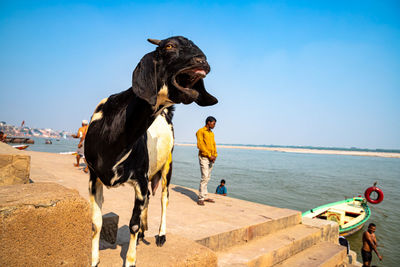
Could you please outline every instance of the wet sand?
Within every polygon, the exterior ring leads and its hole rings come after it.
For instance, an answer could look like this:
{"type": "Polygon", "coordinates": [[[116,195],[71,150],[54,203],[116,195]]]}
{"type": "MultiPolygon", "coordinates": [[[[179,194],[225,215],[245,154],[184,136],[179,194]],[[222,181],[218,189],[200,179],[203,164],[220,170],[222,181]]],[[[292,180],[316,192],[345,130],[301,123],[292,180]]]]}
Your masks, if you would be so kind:
{"type": "MultiPolygon", "coordinates": [[[[277,147],[260,147],[244,146],[222,145],[217,145],[217,148],[243,149],[256,150],[262,150],[273,151],[293,153],[298,153],[321,154],[343,155],[356,156],[368,156],[375,157],[396,158],[400,158],[400,153],[377,152],[363,151],[354,151],[336,150],[314,149],[295,148],[277,147]]],[[[180,144],[178,143],[174,145],[181,146],[196,146],[196,144],[180,144]]]]}

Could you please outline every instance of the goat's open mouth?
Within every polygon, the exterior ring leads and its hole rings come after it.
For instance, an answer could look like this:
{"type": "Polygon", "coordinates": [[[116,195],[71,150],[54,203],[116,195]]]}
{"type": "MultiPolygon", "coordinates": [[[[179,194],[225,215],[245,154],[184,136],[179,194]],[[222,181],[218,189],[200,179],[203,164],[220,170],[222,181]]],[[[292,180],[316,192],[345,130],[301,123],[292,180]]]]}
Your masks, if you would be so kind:
{"type": "Polygon", "coordinates": [[[173,77],[172,81],[175,87],[176,87],[180,90],[190,95],[193,95],[193,97],[197,97],[197,91],[194,91],[197,87],[202,85],[202,79],[206,77],[206,71],[202,68],[192,68],[188,69],[184,69],[180,71],[173,77]]]}
{"type": "Polygon", "coordinates": [[[204,79],[210,70],[208,64],[204,66],[193,66],[183,69],[179,71],[173,76],[171,80],[172,84],[176,89],[170,91],[170,99],[178,103],[189,104],[195,101],[198,105],[203,106],[208,106],[216,104],[218,100],[207,92],[204,85],[204,79]]]}

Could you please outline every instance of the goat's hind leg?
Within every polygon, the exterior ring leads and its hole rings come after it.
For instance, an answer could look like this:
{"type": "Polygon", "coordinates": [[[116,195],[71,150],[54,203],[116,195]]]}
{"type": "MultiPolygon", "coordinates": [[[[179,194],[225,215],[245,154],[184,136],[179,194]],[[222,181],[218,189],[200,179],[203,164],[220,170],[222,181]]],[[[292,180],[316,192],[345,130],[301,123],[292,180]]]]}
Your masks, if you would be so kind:
{"type": "Polygon", "coordinates": [[[130,239],[129,246],[126,257],[125,266],[130,267],[135,266],[136,260],[136,250],[137,242],[139,234],[139,230],[141,229],[141,224],[143,220],[142,216],[143,214],[142,212],[145,208],[148,202],[148,177],[144,177],[146,178],[140,179],[134,183],[135,193],[135,202],[133,211],[129,226],[130,232],[130,239]]]}
{"type": "Polygon", "coordinates": [[[144,232],[148,230],[148,213],[149,197],[150,193],[148,190],[147,197],[147,198],[144,205],[144,209],[141,212],[141,217],[140,215],[141,220],[140,229],[138,235],[137,241],[137,245],[138,245],[140,240],[144,243],[150,244],[143,238],[145,237],[144,232]]]}
{"type": "Polygon", "coordinates": [[[156,243],[159,247],[163,246],[166,241],[166,220],[167,208],[169,200],[169,184],[171,179],[172,171],[172,153],[170,153],[167,163],[165,165],[162,170],[162,191],[161,202],[162,210],[161,219],[158,238],[157,236],[156,241],[156,243]]]}
{"type": "Polygon", "coordinates": [[[89,197],[92,213],[92,227],[93,231],[92,242],[92,266],[97,266],[99,262],[99,246],[100,234],[102,226],[102,214],[101,210],[103,201],[103,185],[102,183],[93,172],[94,171],[90,170],[89,191],[89,197]]]}

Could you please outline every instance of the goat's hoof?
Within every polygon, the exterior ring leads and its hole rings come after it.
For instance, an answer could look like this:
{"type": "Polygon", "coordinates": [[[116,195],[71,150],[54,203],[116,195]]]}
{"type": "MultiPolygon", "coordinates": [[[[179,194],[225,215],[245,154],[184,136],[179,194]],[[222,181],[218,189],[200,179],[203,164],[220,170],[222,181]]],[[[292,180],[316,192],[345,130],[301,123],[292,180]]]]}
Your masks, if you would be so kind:
{"type": "Polygon", "coordinates": [[[139,232],[138,235],[138,239],[143,240],[145,235],[144,236],[144,232],[139,232]]]}
{"type": "Polygon", "coordinates": [[[139,231],[137,240],[137,244],[138,246],[140,239],[143,243],[144,241],[144,232],[140,232],[139,231]]]}
{"type": "Polygon", "coordinates": [[[163,246],[166,241],[166,236],[164,235],[160,236],[157,236],[156,239],[156,243],[158,247],[159,247],[163,246]]]}

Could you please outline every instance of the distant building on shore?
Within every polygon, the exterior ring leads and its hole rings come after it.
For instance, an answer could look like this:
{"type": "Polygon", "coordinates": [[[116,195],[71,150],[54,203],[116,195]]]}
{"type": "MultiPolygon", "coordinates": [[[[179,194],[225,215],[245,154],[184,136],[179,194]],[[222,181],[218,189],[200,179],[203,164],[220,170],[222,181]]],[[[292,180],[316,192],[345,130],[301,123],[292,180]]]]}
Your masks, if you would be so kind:
{"type": "Polygon", "coordinates": [[[53,138],[57,139],[66,137],[71,135],[71,133],[64,131],[59,131],[48,128],[46,129],[31,128],[26,126],[20,127],[19,127],[12,125],[7,125],[7,123],[3,121],[0,121],[0,131],[2,131],[9,136],[19,136],[34,137],[53,138]]]}

